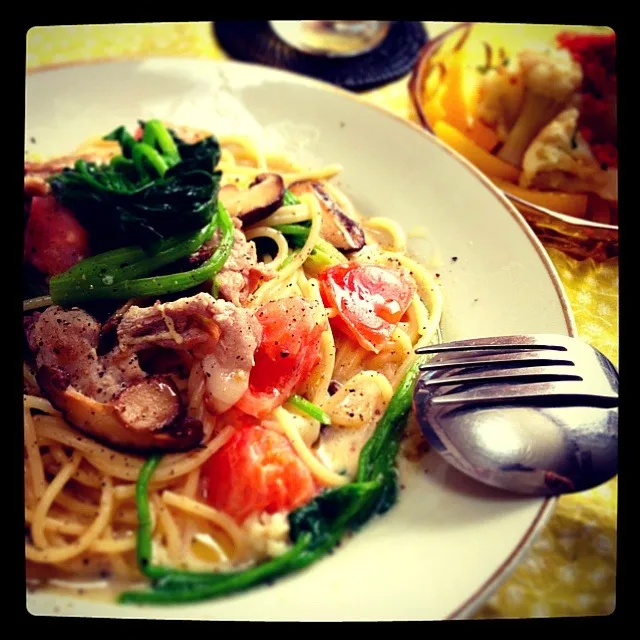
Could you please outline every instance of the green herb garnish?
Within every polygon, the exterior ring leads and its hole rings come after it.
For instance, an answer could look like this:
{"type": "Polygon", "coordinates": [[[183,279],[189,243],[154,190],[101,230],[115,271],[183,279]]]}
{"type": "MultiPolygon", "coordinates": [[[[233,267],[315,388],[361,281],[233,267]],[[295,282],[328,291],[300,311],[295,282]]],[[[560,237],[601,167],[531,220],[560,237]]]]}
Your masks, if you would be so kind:
{"type": "Polygon", "coordinates": [[[287,401],[293,406],[305,413],[322,424],[327,425],[331,424],[331,420],[327,413],[325,412],[318,406],[303,397],[299,395],[294,395],[287,401]]]}

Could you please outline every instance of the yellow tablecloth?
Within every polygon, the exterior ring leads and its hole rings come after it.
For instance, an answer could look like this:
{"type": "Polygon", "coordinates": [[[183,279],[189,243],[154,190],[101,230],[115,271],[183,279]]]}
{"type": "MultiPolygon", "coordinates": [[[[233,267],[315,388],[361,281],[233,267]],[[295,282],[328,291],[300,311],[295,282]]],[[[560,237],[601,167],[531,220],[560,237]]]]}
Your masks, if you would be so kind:
{"type": "MultiPolygon", "coordinates": [[[[588,492],[561,498],[553,518],[526,558],[477,615],[478,618],[604,615],[611,613],[615,607],[617,500],[617,479],[588,492]]],[[[186,55],[221,59],[227,57],[214,40],[210,23],[128,24],[32,28],[27,35],[27,68],[70,63],[92,59],[141,55],[186,55]]],[[[580,336],[603,352],[617,365],[618,361],[618,261],[614,259],[602,264],[587,261],[579,263],[550,248],[550,254],[559,272],[571,302],[580,336]]],[[[408,96],[407,77],[364,95],[370,100],[410,120],[417,121],[408,96]]],[[[433,36],[445,27],[445,23],[426,23],[433,36]]]]}

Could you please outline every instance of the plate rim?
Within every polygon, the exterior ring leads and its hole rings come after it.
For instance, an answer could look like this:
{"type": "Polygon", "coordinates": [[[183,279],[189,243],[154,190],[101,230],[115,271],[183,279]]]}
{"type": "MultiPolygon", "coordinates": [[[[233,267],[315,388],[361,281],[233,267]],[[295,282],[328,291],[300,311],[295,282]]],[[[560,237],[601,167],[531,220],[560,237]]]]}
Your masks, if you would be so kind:
{"type": "MultiPolygon", "coordinates": [[[[195,62],[209,64],[220,67],[239,67],[258,71],[263,70],[273,74],[295,79],[297,83],[336,93],[367,108],[372,109],[403,124],[419,135],[429,139],[445,152],[456,159],[458,163],[484,185],[493,195],[497,201],[516,222],[535,250],[547,273],[562,309],[568,335],[577,338],[577,329],[574,316],[566,292],[553,262],[540,240],[524,217],[513,204],[487,177],[468,160],[422,127],[388,109],[368,100],[361,95],[320,80],[299,73],[255,63],[190,55],[163,55],[133,54],[113,57],[98,57],[85,60],[75,60],[27,68],[25,72],[25,90],[27,77],[70,68],[106,65],[118,65],[149,61],[174,63],[179,62],[191,63],[195,62]]],[[[510,576],[550,520],[558,501],[558,497],[545,497],[529,526],[513,549],[505,559],[478,588],[450,613],[441,619],[446,620],[470,618],[510,576]]]]}

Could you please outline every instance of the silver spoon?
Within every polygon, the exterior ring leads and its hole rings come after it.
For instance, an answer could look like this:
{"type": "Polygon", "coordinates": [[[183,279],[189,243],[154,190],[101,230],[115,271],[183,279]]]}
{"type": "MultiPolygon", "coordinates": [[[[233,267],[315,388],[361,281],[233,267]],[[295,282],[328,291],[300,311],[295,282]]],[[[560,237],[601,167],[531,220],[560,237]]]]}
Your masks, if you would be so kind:
{"type": "Polygon", "coordinates": [[[431,346],[416,350],[421,354],[436,354],[421,368],[422,373],[416,384],[413,401],[417,419],[427,440],[447,461],[464,473],[483,483],[521,494],[547,496],[583,491],[600,485],[615,476],[618,470],[618,373],[612,363],[599,351],[577,339],[553,335],[528,335],[468,340],[431,346]]]}

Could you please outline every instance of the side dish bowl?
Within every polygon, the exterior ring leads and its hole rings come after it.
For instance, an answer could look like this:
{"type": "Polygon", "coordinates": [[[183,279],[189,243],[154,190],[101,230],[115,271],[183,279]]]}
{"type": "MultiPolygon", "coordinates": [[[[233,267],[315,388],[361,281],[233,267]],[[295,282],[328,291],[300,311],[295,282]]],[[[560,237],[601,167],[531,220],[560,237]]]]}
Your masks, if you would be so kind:
{"type": "MultiPolygon", "coordinates": [[[[409,82],[410,95],[422,126],[431,133],[439,137],[439,128],[437,124],[443,113],[438,103],[439,97],[448,82],[459,82],[462,95],[469,96],[474,91],[479,75],[476,70],[486,63],[488,50],[499,51],[507,57],[527,48],[553,47],[556,35],[562,31],[591,32],[602,32],[603,28],[579,27],[555,27],[547,25],[512,25],[461,23],[452,27],[427,43],[420,54],[409,82]]],[[[540,202],[534,202],[526,197],[526,190],[520,190],[516,187],[505,190],[505,183],[494,182],[523,215],[535,232],[547,246],[553,246],[576,258],[591,257],[598,260],[617,255],[619,230],[617,225],[570,215],[544,205],[544,194],[540,202]]],[[[464,149],[457,148],[475,164],[473,156],[475,149],[466,153],[464,149]]],[[[460,136],[460,143],[465,145],[468,141],[460,136]]]]}

